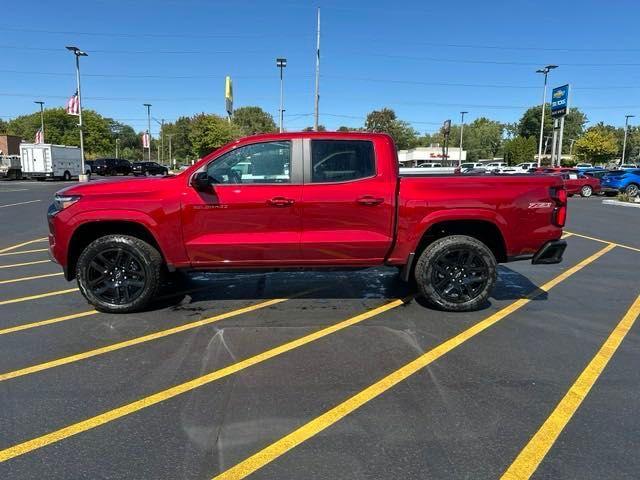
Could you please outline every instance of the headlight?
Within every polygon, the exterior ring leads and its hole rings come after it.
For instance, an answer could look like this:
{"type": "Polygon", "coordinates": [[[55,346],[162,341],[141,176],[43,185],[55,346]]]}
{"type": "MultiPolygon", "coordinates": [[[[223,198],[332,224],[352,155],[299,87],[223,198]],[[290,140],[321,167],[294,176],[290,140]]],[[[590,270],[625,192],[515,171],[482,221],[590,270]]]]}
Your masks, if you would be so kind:
{"type": "Polygon", "coordinates": [[[80,198],[80,196],[66,195],[55,195],[53,206],[56,213],[65,209],[77,202],[80,198]]]}

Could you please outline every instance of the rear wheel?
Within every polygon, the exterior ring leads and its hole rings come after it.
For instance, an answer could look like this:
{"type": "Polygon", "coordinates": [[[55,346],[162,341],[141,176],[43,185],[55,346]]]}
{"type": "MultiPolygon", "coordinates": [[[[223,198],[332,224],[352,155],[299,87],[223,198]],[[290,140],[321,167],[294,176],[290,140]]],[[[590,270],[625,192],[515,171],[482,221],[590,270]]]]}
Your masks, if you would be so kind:
{"type": "Polygon", "coordinates": [[[592,195],[593,191],[592,187],[588,185],[584,185],[581,190],[581,196],[584,197],[589,197],[592,195]]]}
{"type": "Polygon", "coordinates": [[[138,238],[124,235],[107,235],[96,240],[86,247],[78,259],[76,273],[78,285],[85,298],[100,311],[112,313],[123,313],[137,311],[145,307],[157,292],[161,277],[162,258],[158,250],[146,242],[138,238]]]}
{"type": "Polygon", "coordinates": [[[633,184],[630,184],[626,187],[625,192],[628,196],[632,197],[636,197],[638,194],[640,190],[640,186],[636,184],[632,183],[633,184]]]}
{"type": "Polygon", "coordinates": [[[497,262],[491,250],[483,243],[472,237],[460,235],[454,235],[439,239],[427,246],[418,259],[415,270],[415,278],[419,292],[427,302],[434,306],[447,311],[469,311],[478,309],[488,298],[496,281],[497,273],[497,262]]]}

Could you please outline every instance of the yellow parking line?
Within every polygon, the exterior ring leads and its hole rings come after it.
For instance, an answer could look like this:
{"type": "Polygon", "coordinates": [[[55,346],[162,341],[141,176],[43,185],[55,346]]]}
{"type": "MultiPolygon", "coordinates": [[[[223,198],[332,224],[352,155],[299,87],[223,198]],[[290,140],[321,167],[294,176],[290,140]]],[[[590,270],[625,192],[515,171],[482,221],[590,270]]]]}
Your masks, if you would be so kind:
{"type": "Polygon", "coordinates": [[[562,235],[561,239],[565,239],[572,236],[574,234],[567,232],[566,232],[562,235]]]}
{"type": "Polygon", "coordinates": [[[39,321],[21,325],[10,327],[4,329],[0,329],[0,335],[3,335],[25,330],[38,327],[57,323],[87,316],[88,316],[100,313],[95,310],[88,310],[90,311],[81,312],[64,316],[53,318],[47,320],[39,321]]]}
{"type": "Polygon", "coordinates": [[[41,252],[46,252],[48,251],[47,247],[42,249],[35,249],[20,251],[13,251],[5,253],[0,253],[0,256],[17,255],[23,254],[27,254],[41,252]]]}
{"type": "Polygon", "coordinates": [[[244,478],[334,424],[372,400],[459,346],[524,306],[541,294],[549,290],[564,280],[599,258],[612,249],[614,245],[609,245],[547,282],[525,298],[518,300],[439,345],[336,406],[241,462],[215,477],[216,480],[225,479],[239,479],[244,478]]]}
{"type": "Polygon", "coordinates": [[[639,295],[630,308],[586,367],[582,372],[550,415],[509,467],[501,478],[505,480],[516,480],[529,479],[537,469],[539,465],[582,403],[615,353],[640,314],[640,297],[639,295]]]}
{"type": "Polygon", "coordinates": [[[571,231],[571,235],[578,237],[587,239],[601,243],[612,244],[621,248],[622,248],[637,252],[640,252],[640,248],[633,247],[628,245],[618,243],[598,238],[576,233],[571,231]]]}
{"type": "Polygon", "coordinates": [[[286,301],[288,299],[273,299],[245,307],[211,317],[139,337],[109,345],[103,347],[31,366],[6,373],[0,374],[0,382],[79,361],[125,348],[155,340],[213,323],[229,318],[250,312],[286,301]]]}
{"type": "Polygon", "coordinates": [[[304,336],[225,367],[167,389],[98,415],[0,451],[0,462],[3,462],[100,426],[200,387],[243,370],[332,334],[399,306],[403,304],[405,300],[395,300],[381,306],[304,336]]]}
{"type": "Polygon", "coordinates": [[[21,263],[6,265],[0,265],[0,269],[12,268],[17,267],[32,265],[46,263],[51,263],[51,261],[49,260],[39,260],[37,261],[25,262],[21,263]]]}
{"type": "Polygon", "coordinates": [[[0,249],[0,253],[3,253],[9,251],[14,250],[20,247],[34,243],[40,242],[49,240],[46,238],[48,237],[44,237],[40,238],[28,241],[0,249]]]}
{"type": "Polygon", "coordinates": [[[0,301],[0,306],[28,301],[59,295],[78,291],[78,288],[70,288],[72,289],[61,290],[55,291],[39,294],[0,301]]]}
{"type": "Polygon", "coordinates": [[[0,281],[0,285],[2,284],[6,284],[19,282],[31,280],[46,278],[50,277],[63,275],[63,272],[58,272],[56,273],[46,274],[19,278],[0,281]]]}

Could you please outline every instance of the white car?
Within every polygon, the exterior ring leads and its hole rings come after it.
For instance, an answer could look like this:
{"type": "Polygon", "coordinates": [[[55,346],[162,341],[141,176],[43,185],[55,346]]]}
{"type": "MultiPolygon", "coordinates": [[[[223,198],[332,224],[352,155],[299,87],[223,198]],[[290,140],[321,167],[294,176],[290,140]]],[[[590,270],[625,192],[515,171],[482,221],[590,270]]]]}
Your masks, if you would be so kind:
{"type": "Polygon", "coordinates": [[[533,162],[525,162],[514,166],[513,168],[517,169],[520,173],[525,173],[529,172],[529,170],[533,168],[537,168],[537,163],[533,162]]]}
{"type": "Polygon", "coordinates": [[[576,164],[575,168],[580,169],[592,169],[593,167],[594,166],[590,163],[580,163],[576,164]]]}
{"type": "Polygon", "coordinates": [[[638,168],[638,166],[639,165],[626,163],[619,166],[620,170],[621,169],[638,168]]]}
{"type": "Polygon", "coordinates": [[[440,163],[434,163],[428,162],[417,165],[416,169],[417,168],[438,168],[442,167],[442,164],[440,163]]]}
{"type": "Polygon", "coordinates": [[[484,164],[484,168],[491,170],[500,169],[504,168],[508,166],[506,162],[491,162],[489,163],[484,164]]]}

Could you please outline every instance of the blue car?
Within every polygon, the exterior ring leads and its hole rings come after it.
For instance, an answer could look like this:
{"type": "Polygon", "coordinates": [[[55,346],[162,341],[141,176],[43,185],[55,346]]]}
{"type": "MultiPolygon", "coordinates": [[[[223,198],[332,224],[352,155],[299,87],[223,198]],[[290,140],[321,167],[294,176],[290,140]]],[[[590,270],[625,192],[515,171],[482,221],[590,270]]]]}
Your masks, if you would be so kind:
{"type": "Polygon", "coordinates": [[[604,177],[601,182],[602,190],[606,195],[613,195],[620,192],[625,193],[632,197],[637,196],[640,192],[640,169],[629,169],[612,172],[604,177]]]}

